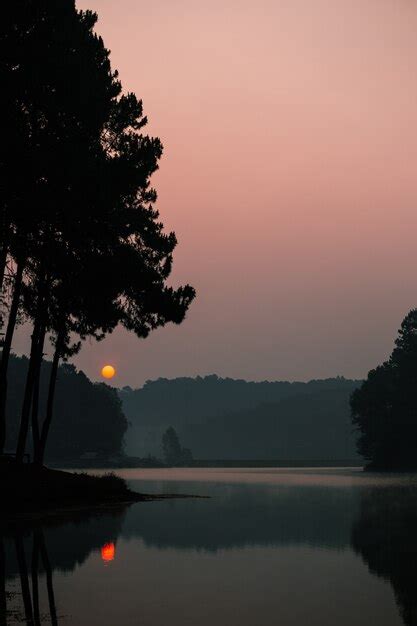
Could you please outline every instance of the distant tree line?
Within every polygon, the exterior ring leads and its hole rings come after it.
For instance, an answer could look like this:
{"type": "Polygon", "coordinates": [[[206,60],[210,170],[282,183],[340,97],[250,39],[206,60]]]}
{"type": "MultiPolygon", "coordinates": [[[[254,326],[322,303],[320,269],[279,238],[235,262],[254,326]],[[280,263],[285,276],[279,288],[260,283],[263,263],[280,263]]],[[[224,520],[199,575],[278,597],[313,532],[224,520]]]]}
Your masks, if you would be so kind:
{"type": "Polygon", "coordinates": [[[254,382],[241,379],[223,378],[213,374],[202,377],[181,377],[170,379],[163,378],[147,381],[140,389],[123,388],[120,392],[128,418],[134,420],[139,420],[146,425],[176,426],[185,423],[197,423],[202,419],[255,408],[262,404],[272,404],[293,396],[307,396],[317,393],[326,393],[332,391],[344,391],[349,394],[363,382],[359,380],[351,380],[340,377],[303,382],[269,381],[254,382]],[[174,422],[169,419],[170,414],[174,422]]]}
{"type": "MultiPolygon", "coordinates": [[[[64,363],[59,368],[55,398],[55,417],[51,425],[45,459],[48,462],[70,462],[88,457],[106,459],[123,455],[124,437],[128,427],[128,422],[123,412],[120,399],[116,390],[103,383],[92,383],[83,372],[77,370],[72,364],[64,363]]],[[[21,406],[21,400],[24,390],[29,358],[12,356],[9,365],[9,385],[8,394],[6,451],[15,449],[19,432],[19,421],[21,406]]],[[[47,402],[49,381],[52,365],[51,361],[44,361],[40,379],[39,408],[40,415],[45,412],[47,402]]],[[[26,450],[33,455],[32,444],[30,439],[26,450]]]]}
{"type": "Polygon", "coordinates": [[[169,322],[180,323],[196,293],[189,285],[175,289],[167,286],[176,240],[175,233],[165,233],[154,205],[157,193],[150,186],[150,177],[157,168],[162,152],[161,142],[142,133],[148,119],[143,114],[142,103],[133,93],[123,94],[117,72],[111,69],[108,49],[94,32],[97,16],[90,11],[76,11],[74,0],[20,0],[4,4],[0,26],[0,83],[2,87],[0,118],[0,276],[2,343],[0,366],[0,455],[4,449],[6,438],[6,413],[10,358],[16,325],[21,322],[32,323],[31,345],[17,431],[16,456],[20,462],[27,448],[30,425],[35,464],[42,465],[52,419],[59,362],[76,354],[87,336],[100,341],[119,324],[140,337],[146,337],[150,331],[169,322]],[[40,413],[39,399],[44,352],[48,336],[53,347],[46,404],[40,413]]]}
{"type": "Polygon", "coordinates": [[[295,382],[252,382],[222,378],[213,375],[204,377],[149,380],[141,389],[124,388],[120,392],[124,411],[130,423],[126,444],[127,454],[143,456],[147,454],[159,455],[161,437],[168,427],[174,428],[185,447],[191,448],[196,459],[297,460],[354,460],[357,456],[349,409],[349,396],[363,381],[348,380],[341,377],[324,380],[314,380],[307,383],[295,382]]]}

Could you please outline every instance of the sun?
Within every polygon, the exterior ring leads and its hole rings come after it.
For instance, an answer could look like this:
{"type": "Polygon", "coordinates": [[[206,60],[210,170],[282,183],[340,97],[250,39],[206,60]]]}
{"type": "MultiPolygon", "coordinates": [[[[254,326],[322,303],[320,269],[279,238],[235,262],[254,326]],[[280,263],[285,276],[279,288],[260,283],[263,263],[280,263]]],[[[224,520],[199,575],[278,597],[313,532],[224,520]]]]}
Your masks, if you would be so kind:
{"type": "Polygon", "coordinates": [[[101,372],[102,376],[107,379],[110,379],[114,377],[116,373],[116,369],[111,365],[106,365],[102,368],[101,372]]]}

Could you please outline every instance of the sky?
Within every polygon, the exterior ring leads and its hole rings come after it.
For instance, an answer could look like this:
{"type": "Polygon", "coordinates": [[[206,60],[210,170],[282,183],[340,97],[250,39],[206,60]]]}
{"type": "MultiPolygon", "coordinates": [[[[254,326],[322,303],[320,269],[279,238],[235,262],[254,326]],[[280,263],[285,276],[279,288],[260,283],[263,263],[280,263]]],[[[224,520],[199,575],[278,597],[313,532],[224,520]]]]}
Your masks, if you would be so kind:
{"type": "MultiPolygon", "coordinates": [[[[417,303],[417,4],[408,0],[219,0],[151,0],[78,0],[77,7],[99,13],[98,31],[111,51],[112,66],[118,69],[125,91],[133,91],[142,99],[149,122],[147,133],[160,137],[165,147],[159,172],[151,179],[159,194],[157,206],[167,230],[175,230],[179,241],[174,258],[173,285],[192,283],[198,294],[183,325],[162,328],[143,341],[119,329],[101,343],[87,342],[74,362],[95,380],[103,363],[113,363],[119,372],[113,384],[139,387],[148,379],[209,374],[254,380],[303,380],[341,375],[358,378],[389,356],[401,320],[417,303]]],[[[25,332],[19,331],[16,348],[23,350],[25,332]]]]}

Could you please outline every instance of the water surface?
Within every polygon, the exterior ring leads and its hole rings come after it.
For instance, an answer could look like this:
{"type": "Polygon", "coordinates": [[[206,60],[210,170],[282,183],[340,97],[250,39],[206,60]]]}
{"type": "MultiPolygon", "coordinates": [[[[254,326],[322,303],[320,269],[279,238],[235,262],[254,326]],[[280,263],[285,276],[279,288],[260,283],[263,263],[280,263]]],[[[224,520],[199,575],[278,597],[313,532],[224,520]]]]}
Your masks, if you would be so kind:
{"type": "Polygon", "coordinates": [[[135,489],[150,493],[182,493],[208,495],[210,499],[180,499],[140,503],[129,507],[91,514],[71,514],[52,520],[3,530],[2,585],[1,602],[7,602],[8,624],[37,622],[37,613],[41,622],[73,625],[214,626],[331,625],[346,626],[376,623],[381,626],[417,625],[417,602],[415,588],[417,577],[417,476],[377,476],[350,469],[241,469],[193,469],[117,470],[135,489]]]}

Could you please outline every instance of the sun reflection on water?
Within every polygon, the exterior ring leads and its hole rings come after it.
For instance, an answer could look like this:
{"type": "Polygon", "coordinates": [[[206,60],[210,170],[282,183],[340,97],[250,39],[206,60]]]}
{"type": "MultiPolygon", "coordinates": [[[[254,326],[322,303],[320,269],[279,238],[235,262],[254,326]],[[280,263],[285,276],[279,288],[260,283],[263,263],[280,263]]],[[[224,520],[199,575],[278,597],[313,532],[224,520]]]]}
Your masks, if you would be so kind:
{"type": "Polygon", "coordinates": [[[115,546],[114,542],[110,542],[103,545],[101,549],[101,557],[102,559],[106,564],[114,560],[115,556],[115,546]]]}

